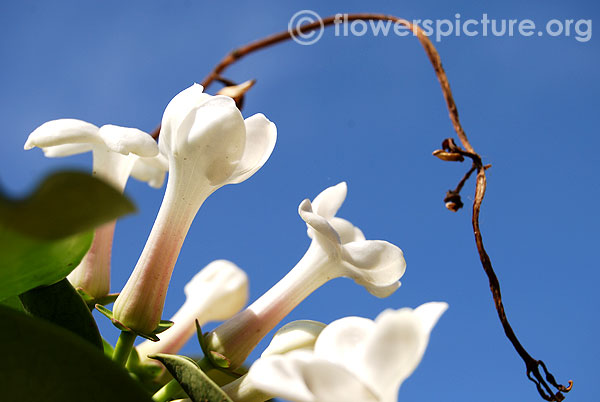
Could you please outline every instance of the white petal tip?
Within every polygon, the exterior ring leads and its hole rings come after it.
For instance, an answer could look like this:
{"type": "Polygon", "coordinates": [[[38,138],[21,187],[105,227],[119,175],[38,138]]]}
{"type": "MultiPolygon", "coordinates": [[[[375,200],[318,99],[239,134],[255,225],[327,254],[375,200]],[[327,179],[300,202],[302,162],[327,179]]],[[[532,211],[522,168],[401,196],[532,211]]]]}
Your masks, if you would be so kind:
{"type": "Polygon", "coordinates": [[[415,309],[415,312],[419,317],[424,328],[427,332],[431,332],[431,331],[438,321],[444,312],[448,309],[449,305],[444,302],[429,302],[423,304],[415,309]]]}
{"type": "Polygon", "coordinates": [[[327,188],[317,195],[313,201],[313,208],[316,213],[328,219],[333,218],[345,200],[347,193],[347,186],[346,182],[342,182],[327,188]]]}
{"type": "Polygon", "coordinates": [[[300,215],[301,216],[306,212],[312,212],[312,207],[311,203],[309,199],[304,199],[300,204],[298,208],[298,212],[300,215]]]}
{"type": "Polygon", "coordinates": [[[343,191],[347,193],[347,187],[348,189],[347,183],[346,181],[342,181],[333,187],[338,188],[341,190],[343,189],[343,191]]]}

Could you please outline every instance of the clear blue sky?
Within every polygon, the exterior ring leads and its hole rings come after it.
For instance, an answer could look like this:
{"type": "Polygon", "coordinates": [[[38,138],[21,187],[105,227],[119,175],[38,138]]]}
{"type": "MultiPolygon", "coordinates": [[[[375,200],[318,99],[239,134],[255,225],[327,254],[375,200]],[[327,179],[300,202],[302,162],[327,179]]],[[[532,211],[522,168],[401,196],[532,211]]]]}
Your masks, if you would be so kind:
{"type": "MultiPolygon", "coordinates": [[[[434,331],[423,363],[401,389],[399,400],[427,402],[450,401],[470,402],[539,401],[534,385],[526,379],[524,366],[504,336],[475,250],[468,208],[454,215],[441,202],[447,189],[454,187],[468,166],[441,162],[430,155],[453,132],[436,78],[418,42],[413,38],[336,37],[329,29],[316,45],[302,46],[290,42],[253,55],[231,68],[225,76],[237,81],[255,78],[259,81],[247,98],[244,116],[262,112],[277,124],[279,136],[275,151],[265,167],[245,183],[221,189],[208,199],[195,220],[177,264],[164,313],[167,319],[183,301],[183,285],[202,267],[216,258],[230,259],[249,272],[252,300],[266,290],[293,266],[309,245],[304,224],[296,212],[299,202],[340,181],[348,181],[349,194],[340,214],[362,228],[368,238],[388,240],[404,249],[408,265],[402,286],[392,297],[379,301],[348,280],[339,279],[326,285],[298,307],[288,319],[314,319],[326,322],[351,314],[373,318],[381,311],[440,299],[451,306],[434,331]]],[[[599,54],[598,37],[582,43],[573,37],[527,37],[447,37],[437,44],[452,86],[465,129],[486,163],[493,163],[481,219],[484,240],[501,281],[508,316],[522,342],[534,357],[544,359],[559,381],[576,381],[567,401],[597,400],[598,324],[598,200],[599,54]]],[[[0,151],[0,181],[12,194],[22,194],[47,172],[66,167],[90,168],[90,155],[57,160],[45,159],[39,150],[22,151],[26,136],[42,122],[63,117],[79,118],[99,125],[109,123],[151,130],[159,123],[165,105],[176,93],[204,77],[229,49],[285,28],[292,13],[309,8],[324,16],[341,12],[381,12],[409,18],[482,18],[528,18],[541,25],[552,19],[600,19],[600,7],[593,1],[388,1],[258,1],[246,2],[156,1],[35,2],[9,0],[0,4],[0,109],[3,145],[0,151]]],[[[126,191],[139,206],[139,213],[118,223],[114,249],[112,290],[122,288],[140,253],[162,198],[162,191],[131,180],[126,191]]],[[[118,333],[104,318],[99,318],[104,334],[113,341],[118,333]]],[[[472,201],[473,182],[464,189],[464,202],[472,201]]],[[[191,342],[184,351],[193,355],[200,348],[191,342]]]]}

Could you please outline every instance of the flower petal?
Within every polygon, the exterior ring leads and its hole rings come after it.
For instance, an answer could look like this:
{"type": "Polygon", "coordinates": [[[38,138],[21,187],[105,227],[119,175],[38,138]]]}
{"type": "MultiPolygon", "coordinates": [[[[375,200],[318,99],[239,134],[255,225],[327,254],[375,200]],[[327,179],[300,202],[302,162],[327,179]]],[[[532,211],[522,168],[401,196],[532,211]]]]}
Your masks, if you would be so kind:
{"type": "Polygon", "coordinates": [[[361,241],[365,240],[365,237],[361,230],[350,222],[342,218],[334,217],[328,220],[330,224],[338,234],[340,238],[342,244],[344,244],[357,241],[361,241]]]}
{"type": "Polygon", "coordinates": [[[312,203],[315,213],[327,219],[330,219],[334,217],[346,198],[347,192],[347,186],[346,182],[342,182],[324,190],[318,195],[317,195],[312,203]]]}
{"type": "Polygon", "coordinates": [[[369,319],[360,317],[344,317],[329,324],[321,333],[315,344],[314,351],[316,356],[338,363],[348,368],[352,371],[354,366],[360,366],[362,357],[361,350],[361,346],[375,328],[375,322],[369,319]]]}
{"type": "Polygon", "coordinates": [[[263,114],[259,113],[245,119],[246,137],[244,152],[242,157],[230,179],[230,183],[239,183],[244,181],[250,177],[259,169],[263,166],[270,156],[275,146],[277,135],[277,130],[275,124],[268,120],[263,114]]]}
{"type": "Polygon", "coordinates": [[[388,291],[392,290],[395,283],[404,275],[406,267],[406,263],[401,249],[394,245],[385,241],[373,240],[366,240],[357,242],[348,243],[342,246],[342,257],[345,263],[346,273],[343,275],[354,279],[356,283],[363,285],[371,293],[376,296],[385,295],[388,291]],[[378,290],[383,287],[383,293],[378,290]]]}
{"type": "Polygon", "coordinates": [[[425,304],[414,310],[409,308],[397,310],[387,310],[381,313],[375,320],[376,328],[364,345],[364,355],[361,376],[382,395],[394,395],[394,399],[403,381],[411,375],[421,361],[429,340],[430,331],[447,307],[446,303],[434,303],[425,304]]]}
{"type": "Polygon", "coordinates": [[[338,249],[341,242],[340,238],[338,234],[325,218],[313,212],[310,200],[306,199],[299,205],[298,213],[308,226],[308,236],[313,239],[316,234],[317,236],[317,240],[322,239],[320,242],[322,247],[327,251],[337,254],[339,253],[338,249]]]}
{"type": "MultiPolygon", "coordinates": [[[[171,151],[167,149],[163,152],[171,157],[177,155],[180,162],[186,158],[195,164],[194,170],[204,174],[211,186],[216,187],[228,184],[228,180],[235,170],[244,152],[245,140],[246,135],[244,121],[233,100],[224,96],[214,96],[198,107],[194,113],[190,113],[186,119],[181,125],[178,132],[173,134],[170,145],[171,151]]],[[[159,145],[164,141],[170,138],[161,138],[159,145]]]]}
{"type": "Polygon", "coordinates": [[[304,380],[302,373],[312,358],[312,353],[303,351],[294,351],[284,355],[273,355],[256,360],[252,365],[247,375],[250,382],[258,389],[266,393],[284,398],[292,401],[305,402],[316,402],[316,398],[308,388],[304,380]]]}
{"type": "Polygon", "coordinates": [[[146,158],[142,157],[137,158],[134,164],[130,175],[138,180],[146,182],[153,188],[160,188],[163,184],[166,173],[168,170],[168,162],[164,156],[160,153],[155,157],[146,158]]]}
{"type": "Polygon", "coordinates": [[[42,148],[45,156],[50,158],[59,157],[64,157],[84,153],[92,150],[94,144],[84,143],[78,143],[76,144],[65,144],[42,148]]]}
{"type": "Polygon", "coordinates": [[[392,294],[401,286],[401,282],[397,281],[390,285],[386,286],[374,286],[367,284],[363,285],[367,291],[376,297],[381,298],[386,298],[392,294]]]}
{"type": "Polygon", "coordinates": [[[138,129],[118,126],[109,124],[102,126],[99,130],[99,134],[105,144],[110,150],[124,155],[133,154],[144,157],[155,157],[158,153],[158,147],[155,140],[148,134],[138,129]]]}
{"type": "Polygon", "coordinates": [[[436,325],[441,316],[448,308],[448,304],[444,302],[428,302],[430,303],[425,303],[416,308],[414,312],[418,317],[421,322],[422,327],[425,332],[430,333],[435,325],[436,325]]]}
{"type": "Polygon", "coordinates": [[[160,138],[169,135],[178,131],[181,124],[185,118],[204,102],[212,97],[208,94],[203,93],[203,87],[197,83],[192,85],[178,94],[170,101],[165,110],[163,116],[161,126],[160,138]]]}
{"type": "Polygon", "coordinates": [[[29,136],[24,146],[25,151],[35,147],[43,148],[53,146],[66,144],[83,143],[97,144],[102,142],[98,134],[98,127],[90,123],[81,120],[73,119],[59,119],[47,122],[35,129],[29,136]]]}
{"type": "Polygon", "coordinates": [[[248,374],[249,381],[257,388],[268,394],[275,395],[294,402],[362,402],[377,401],[372,392],[357,378],[343,367],[324,359],[317,358],[310,352],[303,350],[296,350],[284,355],[273,355],[259,359],[252,365],[248,374]]]}
{"type": "Polygon", "coordinates": [[[277,354],[283,354],[296,349],[307,348],[313,348],[317,338],[326,326],[326,325],[320,322],[309,320],[299,320],[288,323],[277,331],[268,347],[263,352],[261,357],[277,354]]]}
{"type": "Polygon", "coordinates": [[[378,398],[366,384],[343,366],[333,363],[327,360],[315,359],[306,368],[303,373],[307,384],[310,390],[315,396],[317,402],[379,402],[378,398]]]}
{"type": "Polygon", "coordinates": [[[385,393],[387,389],[393,386],[397,390],[402,382],[411,374],[420,362],[424,349],[421,344],[426,343],[425,336],[418,318],[411,309],[403,309],[396,311],[389,310],[387,314],[383,313],[378,317],[376,328],[364,346],[363,365],[357,368],[365,380],[381,393],[385,393]]]}

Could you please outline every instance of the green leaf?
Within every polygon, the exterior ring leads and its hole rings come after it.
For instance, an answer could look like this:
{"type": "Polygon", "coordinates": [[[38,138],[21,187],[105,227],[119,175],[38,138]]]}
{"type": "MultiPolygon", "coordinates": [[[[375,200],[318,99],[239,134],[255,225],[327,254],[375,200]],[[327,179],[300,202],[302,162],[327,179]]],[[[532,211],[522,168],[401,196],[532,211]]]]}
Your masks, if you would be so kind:
{"type": "Polygon", "coordinates": [[[28,237],[7,228],[0,224],[0,300],[18,295],[39,286],[50,285],[66,277],[79,263],[86,253],[90,246],[93,238],[93,232],[74,235],[57,241],[47,241],[28,237]]]}
{"type": "Polygon", "coordinates": [[[70,331],[80,336],[95,346],[100,350],[104,350],[101,336],[94,319],[88,307],[82,298],[72,286],[66,278],[54,284],[49,286],[35,288],[24,293],[19,296],[25,310],[30,314],[37,317],[45,319],[70,331]]]}
{"type": "Polygon", "coordinates": [[[42,181],[35,191],[29,196],[20,200],[13,200],[0,195],[0,222],[13,230],[31,237],[52,240],[60,239],[78,233],[90,230],[102,224],[113,220],[121,216],[135,211],[135,206],[119,191],[101,180],[84,173],[68,171],[53,174],[42,181]]]}
{"type": "Polygon", "coordinates": [[[140,402],[152,402],[151,398],[136,381],[132,379],[126,371],[104,356],[102,352],[71,332],[42,320],[36,319],[0,305],[0,321],[4,323],[0,336],[2,375],[0,379],[2,401],[36,401],[53,402],[76,401],[96,402],[117,401],[140,402]]]}
{"type": "Polygon", "coordinates": [[[163,354],[157,354],[148,357],[156,359],[163,363],[169,372],[177,381],[193,402],[232,402],[230,398],[204,373],[194,361],[189,358],[182,356],[163,354]]]}
{"type": "Polygon", "coordinates": [[[24,310],[23,306],[21,302],[17,296],[12,296],[4,300],[0,301],[0,304],[5,306],[10,307],[18,311],[24,312],[24,310]]]}
{"type": "Polygon", "coordinates": [[[43,181],[31,195],[21,200],[11,200],[0,193],[0,300],[15,296],[39,286],[50,285],[66,277],[79,263],[89,248],[93,238],[92,228],[127,213],[134,211],[134,206],[118,191],[108,184],[87,174],[76,172],[63,172],[53,174],[43,181]]]}

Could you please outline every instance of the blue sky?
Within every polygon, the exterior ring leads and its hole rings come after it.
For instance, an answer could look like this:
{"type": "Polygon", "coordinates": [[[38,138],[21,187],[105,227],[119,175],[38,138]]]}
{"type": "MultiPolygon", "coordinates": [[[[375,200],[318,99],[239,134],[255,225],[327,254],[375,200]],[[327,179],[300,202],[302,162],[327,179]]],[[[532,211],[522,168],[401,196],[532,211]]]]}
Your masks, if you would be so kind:
{"type": "MultiPolygon", "coordinates": [[[[221,189],[210,197],[198,214],[179,257],[165,306],[165,319],[174,313],[184,300],[183,286],[198,270],[214,259],[229,258],[249,273],[252,299],[258,298],[300,259],[309,244],[304,224],[295,211],[300,202],[345,179],[350,191],[339,215],[358,225],[368,238],[388,240],[404,250],[408,266],[402,287],[391,297],[379,301],[347,279],[330,282],[305,301],[285,320],[313,319],[326,322],[352,314],[372,318],[384,309],[418,305],[435,299],[451,305],[435,329],[423,363],[401,389],[399,400],[480,402],[540,400],[533,384],[526,379],[524,366],[504,336],[475,250],[468,208],[454,215],[443,207],[444,192],[455,185],[469,166],[442,162],[430,156],[444,138],[454,136],[438,83],[419,43],[412,37],[337,37],[328,29],[319,42],[309,47],[290,42],[253,55],[229,69],[225,76],[236,81],[255,78],[259,81],[246,100],[245,117],[261,111],[279,127],[276,149],[263,169],[245,183],[221,189]]],[[[492,167],[488,172],[489,187],[480,218],[484,239],[502,285],[507,314],[523,344],[535,358],[544,359],[559,381],[576,381],[568,400],[591,401],[597,396],[596,362],[600,359],[597,284],[600,279],[597,260],[599,216],[596,206],[600,193],[597,176],[599,159],[598,68],[600,56],[597,37],[582,43],[573,36],[463,37],[451,36],[436,44],[453,88],[462,121],[473,146],[492,167]]],[[[324,16],[342,12],[380,12],[410,19],[463,18],[530,19],[541,26],[551,19],[598,19],[600,8],[592,1],[471,2],[467,1],[287,1],[219,2],[185,1],[19,2],[12,0],[0,4],[0,114],[3,125],[0,158],[0,183],[13,194],[23,194],[49,171],[70,167],[90,169],[90,155],[57,160],[45,159],[40,151],[22,151],[27,134],[45,121],[67,117],[152,130],[161,119],[163,109],[175,94],[195,82],[199,82],[230,49],[286,28],[289,18],[300,9],[311,9],[324,16]]],[[[139,212],[118,222],[114,248],[112,290],[119,291],[135,264],[162,199],[162,192],[132,180],[125,191],[139,206],[139,212]]],[[[118,331],[100,317],[103,334],[114,341],[118,331]]],[[[462,190],[465,203],[472,202],[473,181],[462,190]]],[[[194,355],[200,348],[192,342],[183,351],[194,355]]]]}

